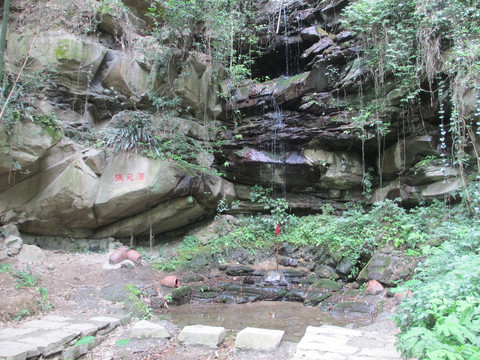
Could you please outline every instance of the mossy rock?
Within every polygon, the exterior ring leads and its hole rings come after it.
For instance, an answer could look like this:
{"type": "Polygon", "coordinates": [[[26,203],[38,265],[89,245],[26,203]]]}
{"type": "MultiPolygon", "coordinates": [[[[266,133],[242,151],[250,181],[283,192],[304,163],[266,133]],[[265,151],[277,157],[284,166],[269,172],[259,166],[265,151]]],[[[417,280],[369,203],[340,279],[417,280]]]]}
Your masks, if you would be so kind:
{"type": "Polygon", "coordinates": [[[173,290],[171,294],[174,306],[175,305],[180,305],[188,303],[191,299],[191,296],[192,290],[190,286],[184,286],[173,290]]]}
{"type": "Polygon", "coordinates": [[[314,285],[315,288],[320,288],[328,290],[337,291],[341,290],[343,286],[341,283],[336,282],[332,280],[326,279],[319,279],[314,285]]]}

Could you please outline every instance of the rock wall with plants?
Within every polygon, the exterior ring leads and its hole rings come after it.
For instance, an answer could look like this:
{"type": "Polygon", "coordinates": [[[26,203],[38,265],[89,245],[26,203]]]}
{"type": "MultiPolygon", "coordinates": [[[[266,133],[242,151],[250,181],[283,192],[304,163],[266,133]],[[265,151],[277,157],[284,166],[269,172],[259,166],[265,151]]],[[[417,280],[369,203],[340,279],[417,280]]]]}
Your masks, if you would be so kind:
{"type": "Polygon", "coordinates": [[[321,210],[327,202],[341,208],[342,203],[353,200],[372,201],[400,198],[406,206],[435,198],[455,198],[458,193],[469,189],[465,197],[473,210],[478,204],[475,178],[478,166],[479,83],[474,71],[478,68],[478,30],[472,28],[479,13],[478,4],[468,1],[461,5],[449,1],[441,10],[428,1],[409,1],[395,7],[394,1],[227,0],[182,1],[110,0],[28,2],[13,0],[10,11],[1,102],[0,143],[0,223],[16,223],[23,233],[75,237],[120,238],[147,237],[187,227],[218,212],[219,205],[238,201],[236,211],[252,212],[263,208],[250,200],[252,185],[274,188],[274,196],[287,199],[289,210],[304,213],[321,210]]]}

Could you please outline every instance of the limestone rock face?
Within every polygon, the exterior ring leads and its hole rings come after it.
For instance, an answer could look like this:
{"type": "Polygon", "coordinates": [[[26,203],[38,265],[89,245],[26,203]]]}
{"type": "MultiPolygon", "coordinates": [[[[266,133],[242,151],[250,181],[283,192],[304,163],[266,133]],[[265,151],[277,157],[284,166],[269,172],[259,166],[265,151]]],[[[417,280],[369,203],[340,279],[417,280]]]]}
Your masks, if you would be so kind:
{"type": "Polygon", "coordinates": [[[8,135],[5,122],[0,122],[0,191],[12,186],[19,178],[24,173],[31,171],[33,166],[59,139],[51,136],[44,131],[40,126],[33,123],[20,121],[14,124],[11,132],[13,136],[8,135]]]}
{"type": "Polygon", "coordinates": [[[45,70],[55,70],[70,88],[86,90],[90,81],[99,68],[105,56],[107,49],[95,40],[91,39],[87,39],[62,31],[52,31],[35,35],[28,33],[20,35],[15,33],[10,33],[8,39],[7,56],[10,63],[21,63],[27,54],[31,60],[31,68],[38,71],[45,70]],[[31,45],[30,53],[28,52],[31,45]]]}
{"type": "Polygon", "coordinates": [[[199,118],[204,114],[214,117],[220,115],[222,108],[217,102],[217,96],[212,84],[212,66],[206,61],[205,57],[196,54],[192,54],[184,67],[182,72],[176,81],[176,90],[177,94],[183,101],[183,105],[190,107],[192,113],[199,118]]]}

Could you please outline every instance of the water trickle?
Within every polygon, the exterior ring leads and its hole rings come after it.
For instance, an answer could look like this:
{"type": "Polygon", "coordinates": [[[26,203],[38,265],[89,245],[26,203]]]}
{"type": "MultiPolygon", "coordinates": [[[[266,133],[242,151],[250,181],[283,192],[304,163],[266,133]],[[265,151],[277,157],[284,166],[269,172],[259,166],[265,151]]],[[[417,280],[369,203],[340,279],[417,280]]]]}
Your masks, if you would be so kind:
{"type": "Polygon", "coordinates": [[[284,114],[282,110],[272,95],[272,102],[274,111],[273,114],[273,118],[274,122],[273,126],[272,143],[272,147],[271,151],[275,160],[276,160],[272,165],[272,179],[274,191],[279,187],[274,185],[279,183],[281,190],[281,194],[277,195],[284,198],[286,197],[286,183],[285,164],[282,160],[285,154],[285,144],[281,137],[281,133],[284,127],[284,114]]]}
{"type": "Polygon", "coordinates": [[[283,10],[284,23],[285,27],[284,32],[285,52],[285,76],[289,78],[289,62],[290,54],[288,34],[288,18],[286,8],[285,6],[283,10]]]}

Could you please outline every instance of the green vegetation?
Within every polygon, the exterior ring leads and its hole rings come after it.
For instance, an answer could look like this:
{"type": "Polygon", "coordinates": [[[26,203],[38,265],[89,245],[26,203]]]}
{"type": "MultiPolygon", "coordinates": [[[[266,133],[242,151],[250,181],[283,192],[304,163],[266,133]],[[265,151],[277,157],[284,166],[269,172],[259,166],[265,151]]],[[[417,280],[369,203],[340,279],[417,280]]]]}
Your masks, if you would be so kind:
{"type": "Polygon", "coordinates": [[[15,278],[17,282],[17,288],[28,287],[35,287],[40,279],[41,275],[37,273],[33,273],[31,269],[28,266],[27,269],[21,270],[16,270],[12,272],[12,274],[15,278]]]}
{"type": "MultiPolygon", "coordinates": [[[[480,284],[478,270],[480,263],[480,222],[470,216],[466,207],[462,204],[452,207],[436,201],[428,205],[424,204],[408,211],[392,201],[376,203],[368,210],[356,204],[349,204],[341,216],[335,215],[332,205],[324,205],[322,214],[298,217],[286,213],[287,208],[271,206],[277,202],[268,195],[269,191],[256,188],[254,199],[266,205],[270,215],[238,216],[235,222],[228,222],[221,217],[217,219],[224,224],[217,229],[217,233],[204,248],[194,237],[187,237],[175,257],[167,259],[158,265],[157,269],[174,270],[207,249],[221,260],[222,254],[238,248],[250,249],[253,253],[258,249],[273,250],[277,239],[274,224],[283,217],[289,220],[282,222],[282,233],[278,236],[281,242],[301,246],[326,247],[331,254],[340,254],[349,258],[355,266],[351,277],[356,276],[364,256],[372,253],[378,247],[390,246],[407,256],[413,256],[424,260],[413,278],[400,287],[398,291],[412,290],[414,296],[403,301],[396,319],[402,332],[398,338],[398,346],[405,358],[474,360],[479,358],[480,338],[480,284]],[[276,212],[284,212],[280,217],[276,212]]],[[[227,205],[223,204],[221,210],[229,209],[227,205]]]]}
{"type": "Polygon", "coordinates": [[[133,308],[133,313],[143,319],[147,320],[153,318],[153,311],[151,307],[147,305],[144,293],[133,284],[126,284],[124,287],[128,294],[128,298],[133,304],[134,310],[133,308]]]}
{"type": "Polygon", "coordinates": [[[454,166],[459,169],[466,194],[464,199],[471,212],[475,214],[475,194],[470,191],[466,173],[480,172],[479,144],[474,138],[479,135],[480,117],[480,82],[478,75],[480,68],[480,3],[475,0],[458,1],[454,0],[408,0],[404,1],[388,0],[356,0],[344,12],[346,19],[346,27],[356,32],[365,50],[364,63],[374,84],[375,98],[368,104],[362,104],[359,115],[356,119],[360,128],[364,129],[364,125],[374,126],[376,133],[379,138],[389,132],[389,122],[384,112],[388,105],[388,95],[391,90],[401,95],[401,107],[407,112],[417,108],[421,101],[429,98],[432,105],[438,110],[441,149],[446,152],[451,143],[452,149],[451,155],[441,154],[443,167],[454,166]],[[375,109],[373,113],[368,107],[375,109]]]}
{"type": "Polygon", "coordinates": [[[159,257],[155,259],[152,265],[153,268],[158,271],[164,271],[166,272],[178,270],[187,265],[189,260],[193,259],[193,255],[197,253],[200,247],[197,238],[193,236],[186,236],[179,247],[175,256],[169,255],[164,248],[159,257]]]}
{"type": "Polygon", "coordinates": [[[138,150],[156,153],[159,151],[157,149],[160,144],[159,140],[154,135],[154,129],[148,116],[141,112],[133,112],[131,118],[129,115],[126,120],[121,120],[105,130],[103,137],[104,144],[113,148],[115,152],[123,151],[126,152],[134,150],[138,152],[138,150]]]}
{"type": "Polygon", "coordinates": [[[480,263],[480,225],[459,213],[443,220],[433,231],[434,236],[441,236],[447,240],[438,248],[430,248],[430,254],[425,261],[419,268],[414,279],[404,284],[402,288],[411,290],[414,296],[402,302],[396,322],[402,331],[398,339],[398,345],[404,356],[422,359],[462,359],[480,359],[480,284],[478,270],[480,263]]]}

